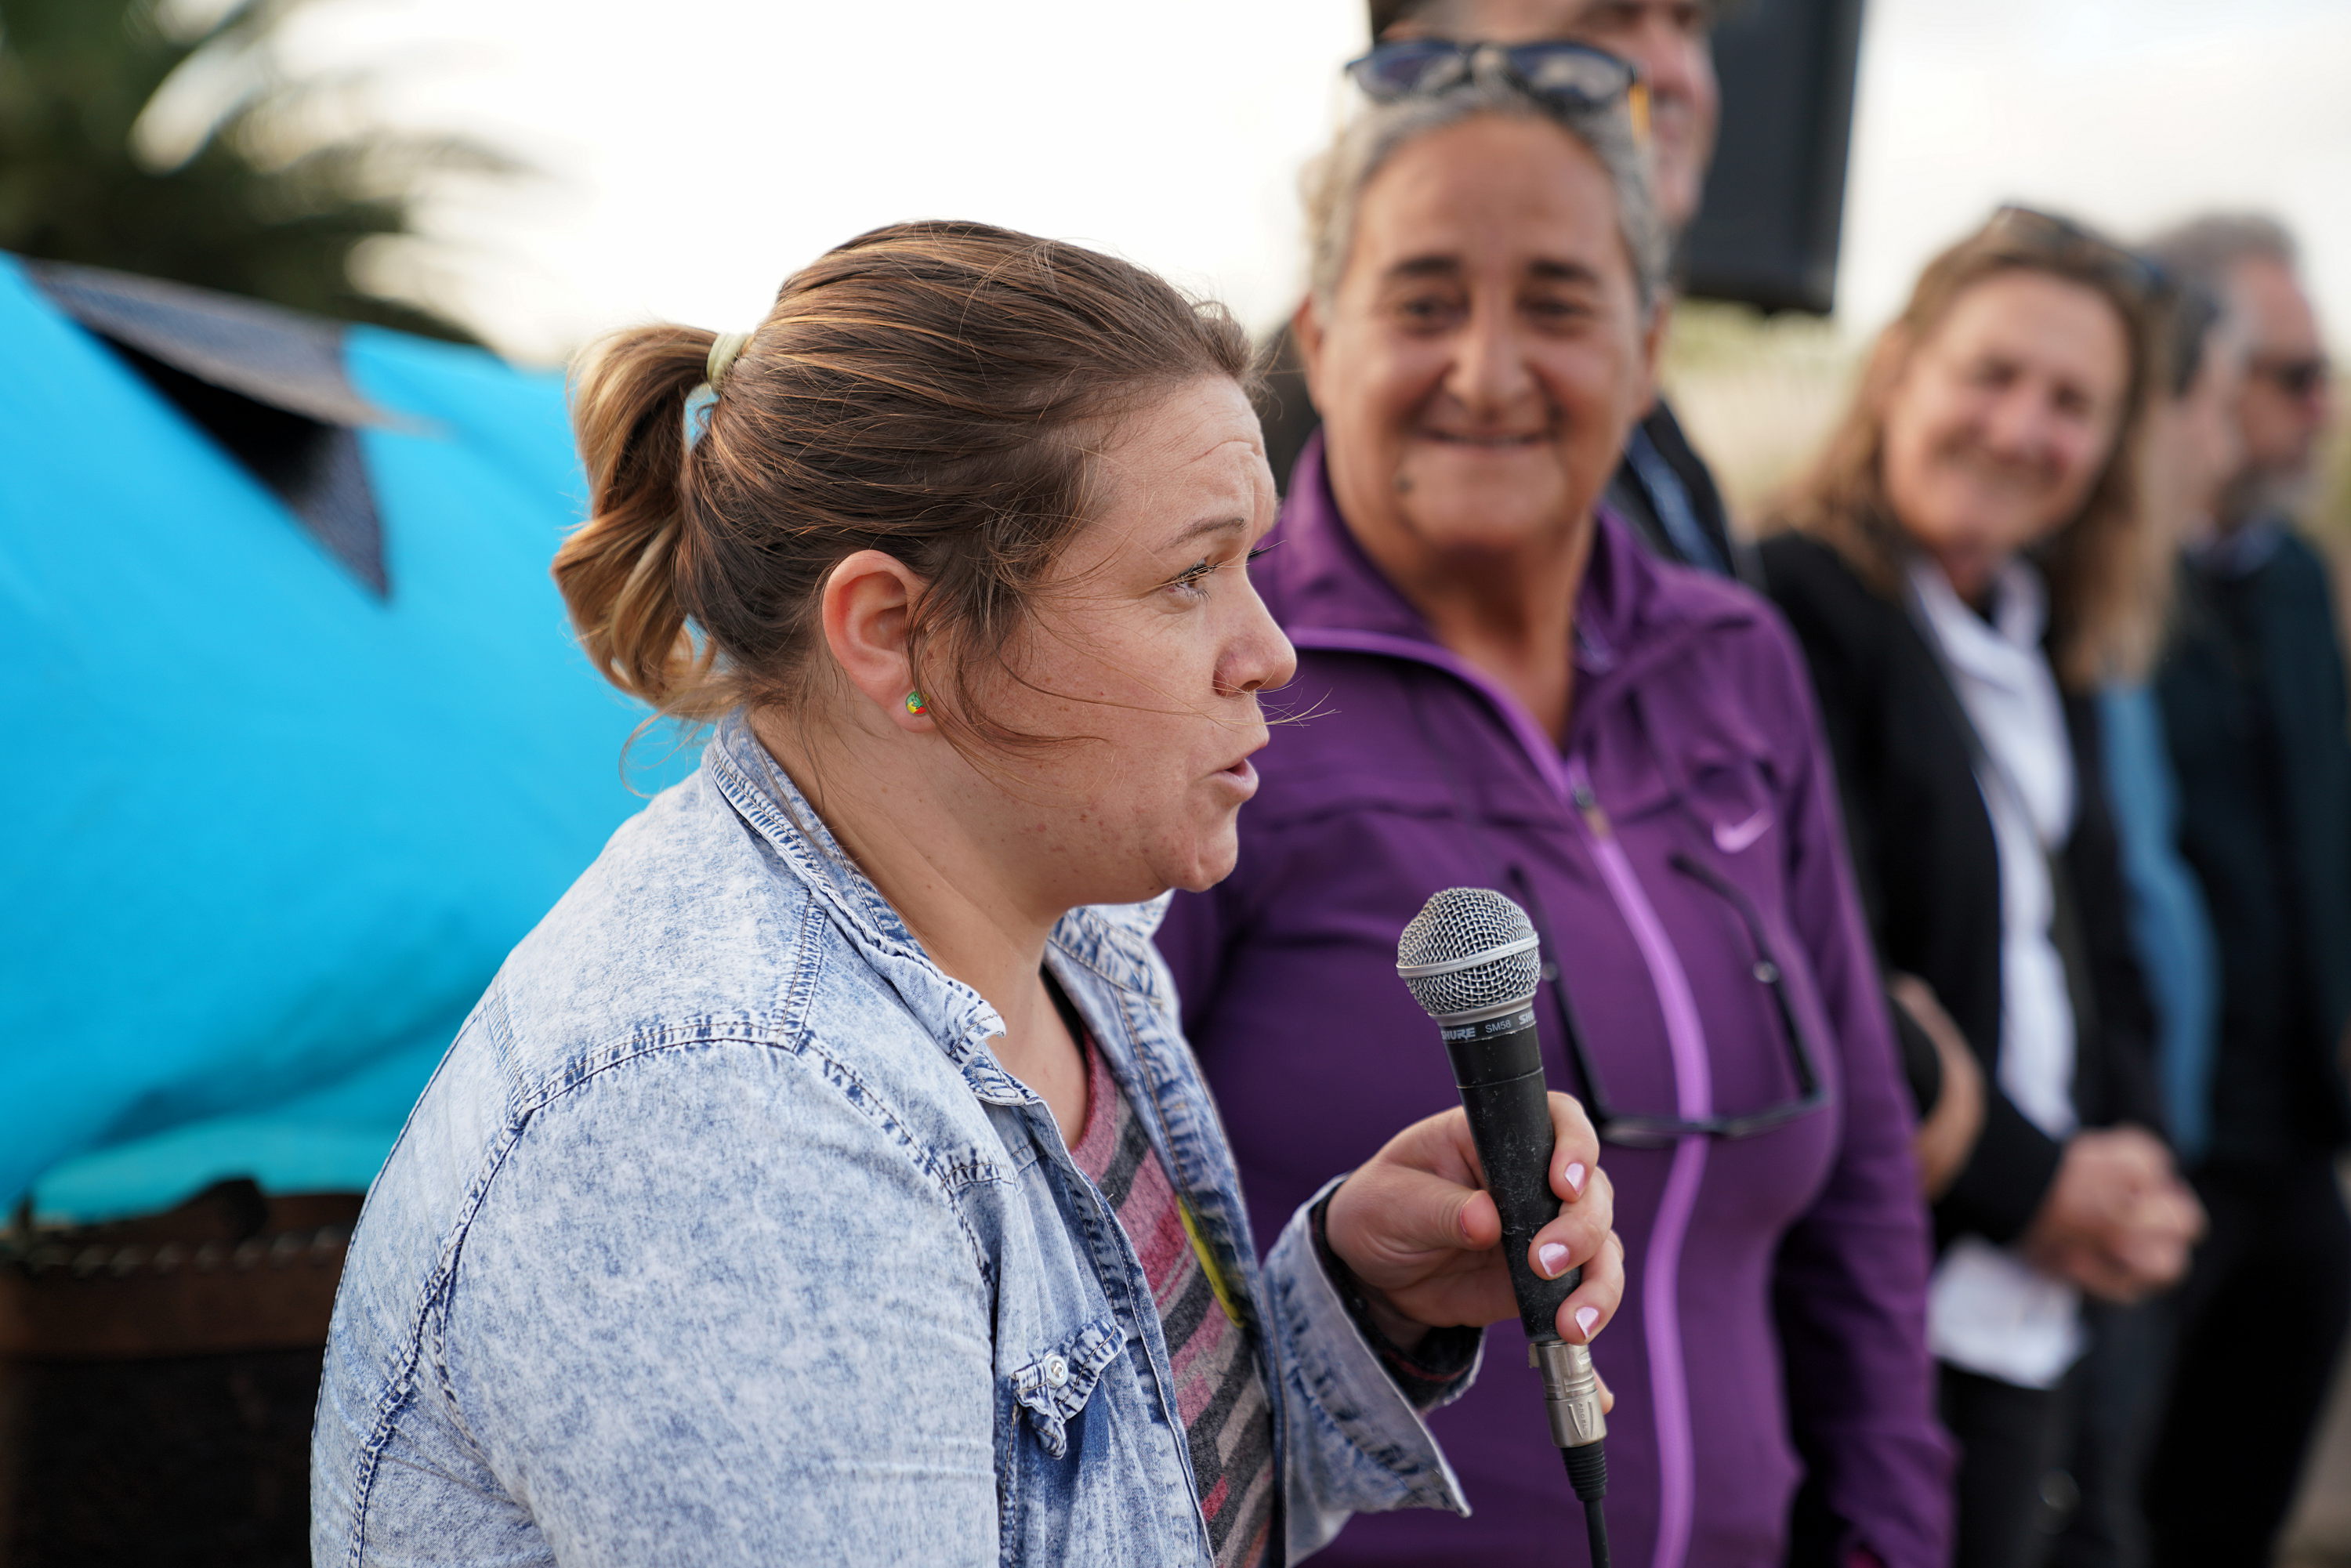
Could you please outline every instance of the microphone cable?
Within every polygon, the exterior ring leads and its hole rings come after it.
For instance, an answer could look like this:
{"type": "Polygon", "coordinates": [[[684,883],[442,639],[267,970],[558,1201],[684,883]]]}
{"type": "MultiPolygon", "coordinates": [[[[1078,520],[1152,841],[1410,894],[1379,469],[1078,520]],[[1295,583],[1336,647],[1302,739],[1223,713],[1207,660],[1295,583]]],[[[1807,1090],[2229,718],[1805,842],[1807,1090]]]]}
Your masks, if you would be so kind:
{"type": "MultiPolygon", "coordinates": [[[[1607,1490],[1604,1417],[1602,1413],[1599,1381],[1588,1348],[1551,1335],[1531,1343],[1530,1360],[1541,1375],[1552,1437],[1560,1448],[1570,1482],[1584,1513],[1593,1568],[1609,1568],[1609,1546],[1603,1504],[1607,1490]]],[[[1565,1279],[1581,1274],[1579,1270],[1571,1270],[1565,1279]]]]}
{"type": "Polygon", "coordinates": [[[1561,1449],[1571,1483],[1583,1509],[1592,1568],[1610,1568],[1610,1551],[1603,1501],[1606,1492],[1606,1462],[1604,1440],[1561,1449]]]}

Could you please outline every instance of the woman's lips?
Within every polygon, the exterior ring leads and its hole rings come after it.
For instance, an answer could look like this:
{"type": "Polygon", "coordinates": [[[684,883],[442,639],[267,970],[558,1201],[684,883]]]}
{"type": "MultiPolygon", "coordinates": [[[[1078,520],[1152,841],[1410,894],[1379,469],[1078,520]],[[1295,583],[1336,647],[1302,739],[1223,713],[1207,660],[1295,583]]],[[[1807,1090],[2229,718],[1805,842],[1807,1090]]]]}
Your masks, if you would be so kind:
{"type": "Polygon", "coordinates": [[[1259,774],[1248,758],[1244,757],[1217,773],[1215,777],[1231,781],[1242,790],[1245,796],[1253,795],[1259,785],[1259,774]]]}
{"type": "Polygon", "coordinates": [[[1536,445],[1547,439],[1546,433],[1540,432],[1525,434],[1459,434],[1438,431],[1423,431],[1423,437],[1430,441],[1451,445],[1494,449],[1503,449],[1536,445]]]}

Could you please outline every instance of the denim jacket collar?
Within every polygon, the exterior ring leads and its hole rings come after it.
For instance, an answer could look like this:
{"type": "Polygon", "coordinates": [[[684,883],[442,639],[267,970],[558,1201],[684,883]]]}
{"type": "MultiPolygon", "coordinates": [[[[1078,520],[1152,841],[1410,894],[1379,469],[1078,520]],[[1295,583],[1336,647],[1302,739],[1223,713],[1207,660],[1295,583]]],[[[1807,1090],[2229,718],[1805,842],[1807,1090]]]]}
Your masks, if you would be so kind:
{"type": "MultiPolygon", "coordinates": [[[[737,814],[769,844],[782,865],[829,909],[837,925],[891,986],[983,1101],[1008,1104],[1033,1103],[1038,1096],[999,1065],[987,1042],[1007,1031],[1000,1013],[973,988],[942,971],[894,909],[845,851],[789,776],[767,750],[740,709],[722,719],[704,756],[709,777],[737,814]]],[[[1169,901],[1165,894],[1144,904],[1075,908],[1057,923],[1050,943],[1061,955],[1116,987],[1150,995],[1157,987],[1148,946],[1169,901]]]]}

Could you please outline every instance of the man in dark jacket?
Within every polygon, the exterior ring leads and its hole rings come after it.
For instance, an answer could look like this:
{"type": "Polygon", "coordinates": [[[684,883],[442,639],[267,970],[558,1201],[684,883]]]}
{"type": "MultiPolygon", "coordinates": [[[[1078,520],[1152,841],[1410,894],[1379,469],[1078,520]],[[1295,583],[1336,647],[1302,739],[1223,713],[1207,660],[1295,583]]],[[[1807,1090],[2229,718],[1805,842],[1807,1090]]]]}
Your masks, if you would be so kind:
{"type": "Polygon", "coordinates": [[[2186,225],[2153,247],[2167,269],[2224,299],[2251,339],[2239,417],[2245,465],[2180,564],[2177,630],[2156,682],[2179,784],[2181,851],[2203,884],[2220,942],[2222,1002],[2206,1145],[2192,1175],[2212,1228],[2179,1302],[2181,1348],[2147,1494],[2158,1563],[2266,1562],[2291,1502],[2351,1307],[2351,1232],[2333,1166],[2351,1131],[2341,1053],[2351,1007],[2351,773],[2344,664],[2326,568],[2288,520],[2310,490],[2316,445],[2330,416],[2326,360],[2288,235],[2269,220],[2221,216],[2186,225]]]}
{"type": "MultiPolygon", "coordinates": [[[[1638,66],[1648,91],[1653,191],[1659,214],[1677,235],[1697,216],[1715,140],[1720,101],[1709,38],[1725,0],[1369,0],[1371,33],[1379,43],[1426,37],[1506,44],[1569,37],[1606,50],[1638,66]]],[[[1661,557],[1756,583],[1749,544],[1733,537],[1719,488],[1662,397],[1630,434],[1624,460],[1604,496],[1608,508],[1633,526],[1645,545],[1661,557]]],[[[1265,409],[1269,455],[1276,475],[1283,479],[1316,423],[1286,329],[1278,348],[1265,409]]]]}

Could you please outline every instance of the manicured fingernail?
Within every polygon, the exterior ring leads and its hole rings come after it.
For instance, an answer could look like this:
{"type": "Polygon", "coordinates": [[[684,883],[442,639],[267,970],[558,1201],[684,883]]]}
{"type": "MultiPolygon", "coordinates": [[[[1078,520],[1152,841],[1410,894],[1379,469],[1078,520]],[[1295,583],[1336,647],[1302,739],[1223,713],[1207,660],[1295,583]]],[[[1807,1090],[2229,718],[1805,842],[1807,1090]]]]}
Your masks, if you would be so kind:
{"type": "Polygon", "coordinates": [[[1546,1278],[1555,1278],[1566,1270],[1570,1258],[1570,1249],[1562,1244],[1554,1242],[1545,1244],[1538,1249],[1538,1261],[1540,1269],[1546,1278]]]}
{"type": "Polygon", "coordinates": [[[1585,1342],[1589,1343],[1595,1324],[1600,1317],[1598,1308],[1587,1305],[1577,1310],[1574,1315],[1577,1325],[1585,1342]]]}
{"type": "Polygon", "coordinates": [[[1565,1181],[1577,1197],[1581,1197],[1584,1192],[1588,1178],[1587,1167],[1581,1162],[1572,1162],[1565,1166],[1562,1174],[1565,1181]]]}

